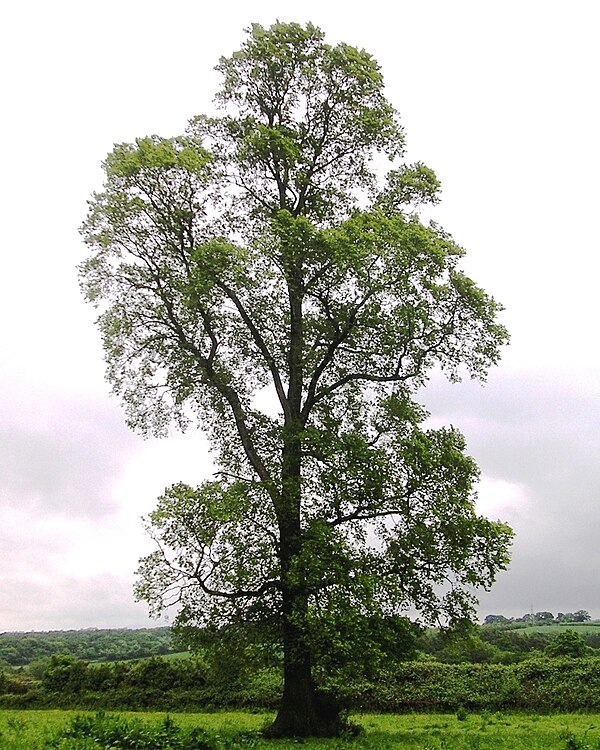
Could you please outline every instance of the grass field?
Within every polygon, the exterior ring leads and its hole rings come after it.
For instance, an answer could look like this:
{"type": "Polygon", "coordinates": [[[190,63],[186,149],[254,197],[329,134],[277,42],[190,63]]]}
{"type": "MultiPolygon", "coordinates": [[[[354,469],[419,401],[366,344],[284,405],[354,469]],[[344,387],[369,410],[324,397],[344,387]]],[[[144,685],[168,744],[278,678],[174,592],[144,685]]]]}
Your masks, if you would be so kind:
{"type": "Polygon", "coordinates": [[[557,634],[566,630],[574,630],[580,634],[600,633],[600,621],[594,621],[583,623],[565,623],[550,625],[532,625],[517,631],[527,634],[533,633],[546,633],[557,634]]]}
{"type": "MultiPolygon", "coordinates": [[[[412,750],[592,750],[600,747],[600,715],[577,714],[544,716],[518,714],[468,715],[462,721],[453,715],[423,714],[401,715],[357,715],[352,719],[364,727],[364,734],[352,740],[265,741],[247,734],[239,743],[233,738],[241,732],[258,732],[271,715],[236,712],[220,712],[211,714],[171,714],[172,718],[182,726],[200,726],[220,737],[219,746],[226,750],[237,747],[250,748],[297,749],[300,743],[307,750],[319,748],[334,750],[348,749],[381,750],[406,748],[412,750]]],[[[48,743],[75,712],[59,711],[2,711],[0,715],[0,749],[5,750],[44,750],[63,746],[48,743]]],[[[121,714],[150,722],[158,722],[165,714],[121,714]]],[[[92,748],[103,746],[93,744],[84,746],[92,748]]]]}

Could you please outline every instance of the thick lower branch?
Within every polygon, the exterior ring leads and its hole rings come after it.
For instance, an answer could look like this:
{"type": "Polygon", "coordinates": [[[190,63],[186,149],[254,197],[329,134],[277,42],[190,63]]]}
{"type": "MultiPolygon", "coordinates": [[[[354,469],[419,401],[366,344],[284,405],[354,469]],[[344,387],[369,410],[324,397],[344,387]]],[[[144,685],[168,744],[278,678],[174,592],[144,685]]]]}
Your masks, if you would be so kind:
{"type": "Polygon", "coordinates": [[[232,591],[224,591],[212,588],[206,585],[205,581],[198,576],[194,577],[203,592],[211,596],[227,600],[250,599],[262,596],[269,590],[280,590],[281,586],[279,580],[270,580],[265,582],[259,587],[255,589],[243,589],[232,591]]]}

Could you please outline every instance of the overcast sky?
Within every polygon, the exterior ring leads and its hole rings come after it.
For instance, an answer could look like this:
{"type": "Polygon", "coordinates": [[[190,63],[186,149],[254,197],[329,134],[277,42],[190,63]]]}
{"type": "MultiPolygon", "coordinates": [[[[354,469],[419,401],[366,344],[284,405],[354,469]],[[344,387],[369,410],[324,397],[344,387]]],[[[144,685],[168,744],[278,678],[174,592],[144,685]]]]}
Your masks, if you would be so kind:
{"type": "Polygon", "coordinates": [[[407,136],[408,159],[427,162],[443,182],[443,201],[434,216],[468,251],[462,268],[507,307],[503,317],[513,340],[485,387],[470,382],[452,386],[435,379],[421,395],[435,423],[460,427],[481,470],[480,511],[511,523],[516,533],[511,568],[481,600],[481,616],[491,612],[517,616],[530,610],[571,611],[582,608],[600,618],[600,459],[600,358],[598,336],[600,121],[598,99],[600,5],[594,2],[423,0],[333,4],[312,0],[208,3],[190,0],[23,1],[4,4],[0,14],[1,114],[0,226],[2,245],[0,312],[0,631],[92,627],[143,627],[149,623],[144,605],[133,603],[132,584],[138,557],[151,549],[140,522],[167,484],[180,480],[195,483],[210,474],[209,447],[198,432],[148,442],[127,430],[119,403],[109,395],[94,311],[85,305],[78,290],[75,266],[86,254],[78,233],[90,194],[102,186],[101,162],[114,143],[149,134],[178,135],[192,116],[209,111],[219,80],[213,69],[220,56],[238,49],[251,22],[312,21],[325,31],[329,42],[343,41],[370,51],[382,66],[389,98],[400,112],[407,136]]]}

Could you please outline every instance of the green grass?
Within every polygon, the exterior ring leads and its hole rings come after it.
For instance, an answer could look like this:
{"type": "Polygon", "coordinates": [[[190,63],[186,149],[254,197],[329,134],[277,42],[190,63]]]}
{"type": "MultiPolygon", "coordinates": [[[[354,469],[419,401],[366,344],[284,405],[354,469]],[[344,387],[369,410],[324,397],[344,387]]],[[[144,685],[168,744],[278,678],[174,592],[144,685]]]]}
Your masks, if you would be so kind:
{"type": "MultiPolygon", "coordinates": [[[[424,714],[400,715],[357,715],[352,718],[365,728],[365,734],[353,740],[311,740],[301,743],[306,750],[321,748],[332,750],[390,750],[394,748],[410,750],[590,750],[600,748],[600,715],[571,714],[567,715],[543,716],[519,714],[485,714],[469,714],[461,721],[454,715],[424,714]]],[[[45,750],[45,740],[60,729],[75,712],[59,711],[2,711],[0,715],[0,749],[5,750],[45,750]]],[[[211,714],[171,714],[172,718],[182,726],[199,726],[221,737],[223,748],[236,746],[227,741],[240,732],[257,732],[273,715],[236,712],[220,712],[211,714]]],[[[298,750],[298,741],[265,741],[257,738],[245,741],[244,747],[298,750]]],[[[144,721],[157,722],[165,714],[123,712],[123,716],[136,717],[144,721]]]]}
{"type": "Polygon", "coordinates": [[[565,623],[550,625],[535,625],[520,629],[520,632],[525,634],[536,633],[546,633],[557,634],[566,630],[576,630],[578,633],[583,634],[600,633],[600,621],[593,621],[595,622],[579,623],[565,623]]]}
{"type": "Polygon", "coordinates": [[[150,656],[146,656],[134,657],[130,659],[119,659],[117,660],[104,658],[91,661],[90,664],[121,663],[128,663],[146,661],[151,658],[158,658],[168,660],[173,660],[177,661],[190,658],[192,654],[188,651],[181,652],[176,652],[164,654],[157,654],[150,656]]]}
{"type": "Polygon", "coordinates": [[[169,660],[176,660],[187,659],[191,657],[191,652],[187,651],[177,652],[166,654],[161,657],[169,660]]]}

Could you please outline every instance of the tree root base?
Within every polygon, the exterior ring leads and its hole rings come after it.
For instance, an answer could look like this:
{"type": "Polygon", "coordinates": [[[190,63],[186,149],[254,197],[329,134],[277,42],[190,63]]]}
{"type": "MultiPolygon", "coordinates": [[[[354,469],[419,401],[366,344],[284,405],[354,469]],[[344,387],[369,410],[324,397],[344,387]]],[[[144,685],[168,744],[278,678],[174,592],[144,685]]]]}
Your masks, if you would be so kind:
{"type": "Polygon", "coordinates": [[[318,692],[315,697],[315,704],[308,711],[295,706],[282,706],[274,722],[263,730],[263,737],[270,739],[320,737],[324,738],[333,737],[355,737],[364,731],[362,727],[349,721],[346,715],[335,699],[328,695],[318,692]]]}

